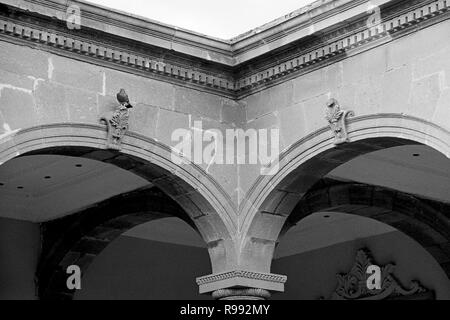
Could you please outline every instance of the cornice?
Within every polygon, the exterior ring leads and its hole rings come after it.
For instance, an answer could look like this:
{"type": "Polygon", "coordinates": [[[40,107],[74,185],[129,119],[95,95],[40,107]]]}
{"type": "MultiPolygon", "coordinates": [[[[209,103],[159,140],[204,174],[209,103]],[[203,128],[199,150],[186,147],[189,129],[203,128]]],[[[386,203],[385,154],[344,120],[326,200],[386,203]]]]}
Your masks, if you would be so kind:
{"type": "Polygon", "coordinates": [[[374,6],[381,7],[389,3],[394,3],[398,0],[372,0],[369,2],[365,0],[319,0],[308,5],[281,18],[249,32],[249,36],[245,37],[238,37],[233,40],[231,45],[235,60],[235,65],[241,64],[256,58],[273,50],[273,48],[278,48],[308,37],[312,35],[327,32],[328,30],[344,24],[351,19],[366,15],[369,3],[374,6]]]}
{"type": "MultiPolygon", "coordinates": [[[[338,15],[347,12],[346,6],[360,7],[364,0],[324,0],[324,5],[337,2],[335,8],[316,15],[316,19],[322,19],[335,22],[334,27],[314,37],[306,37],[284,48],[271,45],[270,55],[264,53],[256,59],[232,67],[193,55],[177,53],[172,44],[170,50],[157,42],[150,44],[130,38],[123,38],[120,34],[110,35],[112,26],[101,32],[86,28],[78,31],[71,31],[63,26],[61,13],[64,7],[62,0],[26,0],[22,1],[0,0],[4,3],[15,3],[14,9],[35,4],[37,9],[31,12],[25,12],[21,15],[0,15],[0,38],[6,41],[23,44],[75,59],[184,86],[234,99],[238,99],[337,61],[388,42],[408,33],[449,18],[450,0],[419,0],[395,2],[392,6],[382,8],[382,21],[378,28],[370,30],[366,27],[367,14],[343,22],[333,13],[340,8],[338,15]],[[34,11],[44,12],[44,2],[47,7],[47,15],[59,15],[61,19],[55,21],[34,11]]],[[[220,51],[227,52],[227,44],[223,41],[182,30],[177,34],[184,37],[175,36],[174,28],[130,15],[80,2],[84,6],[90,10],[83,21],[102,21],[98,16],[106,12],[125,17],[123,23],[133,26],[135,34],[145,38],[149,33],[159,32],[168,36],[172,34],[172,41],[196,43],[211,56],[220,51]],[[146,24],[153,27],[145,31],[146,24]],[[158,25],[162,30],[154,30],[158,25]],[[209,40],[201,43],[200,39],[209,40]],[[97,16],[95,19],[88,15],[97,16]]],[[[295,15],[292,19],[286,19],[280,25],[291,23],[294,28],[301,25],[293,20],[307,14],[312,15],[312,9],[295,15]]],[[[251,35],[244,36],[233,40],[237,43],[251,39],[251,35]]],[[[117,16],[113,16],[111,20],[117,23],[117,16]]],[[[271,31],[271,25],[264,30],[271,31]]],[[[318,10],[322,6],[316,6],[314,10],[318,10]]],[[[231,51],[226,54],[232,56],[231,51]]]]}
{"type": "Polygon", "coordinates": [[[217,71],[199,67],[198,63],[187,61],[169,61],[169,58],[160,58],[154,53],[143,53],[121,44],[85,37],[55,28],[46,28],[41,25],[34,25],[26,21],[0,16],[0,38],[7,41],[21,44],[25,43],[30,46],[75,59],[127,72],[135,73],[147,77],[172,82],[183,86],[187,86],[225,96],[233,96],[234,88],[234,79],[230,73],[217,71]]]}
{"type": "MultiPolygon", "coordinates": [[[[136,15],[105,7],[80,0],[72,0],[69,4],[79,6],[82,13],[81,26],[87,28],[111,34],[174,51],[228,66],[236,66],[270,51],[274,47],[282,46],[300,39],[311,34],[311,24],[314,24],[314,32],[321,32],[340,21],[344,21],[365,13],[369,2],[368,0],[318,0],[285,16],[275,20],[232,39],[224,40],[166,24],[136,15]]],[[[40,15],[65,21],[68,4],[67,0],[0,0],[5,4],[22,10],[36,13],[40,15]]],[[[369,0],[372,5],[379,6],[399,0],[369,0]]]]}
{"type": "Polygon", "coordinates": [[[67,0],[1,0],[2,3],[20,10],[32,12],[48,18],[60,20],[65,23],[66,13],[69,5],[78,5],[82,14],[81,21],[81,27],[99,31],[139,42],[153,45],[168,50],[173,50],[185,54],[208,60],[226,65],[232,65],[233,61],[230,49],[229,41],[219,39],[159,22],[157,21],[94,4],[80,0],[71,0],[69,4],[67,0]]]}
{"type": "Polygon", "coordinates": [[[258,91],[285,81],[326,65],[396,39],[402,36],[443,20],[450,18],[449,10],[450,1],[442,0],[437,0],[425,2],[420,1],[418,5],[409,7],[408,11],[403,10],[400,14],[390,14],[389,18],[384,18],[377,28],[371,30],[366,27],[365,23],[367,16],[349,26],[333,31],[336,36],[328,39],[326,35],[320,39],[321,44],[302,47],[301,51],[297,50],[287,58],[278,58],[269,66],[263,66],[258,69],[253,66],[249,67],[250,72],[243,71],[236,81],[235,88],[236,95],[240,98],[258,91]]]}

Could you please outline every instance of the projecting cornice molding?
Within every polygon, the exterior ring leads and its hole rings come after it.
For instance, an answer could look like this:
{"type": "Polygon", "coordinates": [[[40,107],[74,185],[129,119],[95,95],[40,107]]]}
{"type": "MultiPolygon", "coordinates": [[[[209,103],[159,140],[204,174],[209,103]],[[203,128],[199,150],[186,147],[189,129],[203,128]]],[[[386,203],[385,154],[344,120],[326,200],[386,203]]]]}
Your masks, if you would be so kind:
{"type": "MultiPolygon", "coordinates": [[[[328,20],[328,32],[322,32],[311,40],[312,33],[293,37],[300,43],[272,55],[267,60],[267,50],[259,50],[259,55],[253,55],[251,61],[238,58],[241,53],[260,46],[265,40],[258,33],[245,35],[229,41],[219,40],[182,30],[173,34],[174,28],[111,10],[114,18],[127,17],[126,21],[121,24],[117,21],[112,29],[110,21],[103,32],[97,31],[95,38],[91,33],[66,30],[61,27],[62,4],[56,6],[59,0],[48,1],[59,20],[42,20],[42,3],[31,0],[22,1],[17,7],[10,0],[0,0],[16,10],[25,10],[26,4],[34,3],[37,11],[25,12],[21,15],[0,15],[0,38],[7,41],[23,43],[73,58],[163,81],[166,81],[231,98],[241,98],[254,92],[287,80],[324,65],[392,40],[398,36],[412,32],[450,17],[449,11],[450,1],[443,0],[427,1],[403,1],[381,10],[382,21],[375,27],[368,28],[366,24],[369,15],[351,6],[346,15],[347,19],[345,25],[332,14],[341,14],[343,9],[336,13],[336,7],[313,17],[319,25],[328,20]],[[142,32],[140,42],[133,37],[125,39],[120,31],[126,26],[134,25],[132,33],[142,32]],[[165,35],[162,43],[147,37],[149,32],[156,37],[156,27],[159,36],[165,35]],[[184,43],[190,50],[180,50],[176,42],[184,43]],[[154,25],[150,30],[144,30],[146,23],[154,25]],[[170,45],[164,42],[170,34],[172,41],[170,45]],[[116,35],[110,34],[117,29],[116,35]],[[245,47],[241,42],[248,42],[245,47]],[[177,58],[180,51],[183,55],[177,58]],[[232,61],[242,61],[237,64],[232,61]]],[[[317,8],[313,8],[308,11],[298,13],[290,20],[285,17],[280,23],[262,30],[263,34],[274,28],[283,29],[282,33],[272,32],[270,37],[280,39],[284,38],[279,34],[290,37],[287,31],[295,29],[294,20],[317,8]]],[[[98,7],[92,7],[89,12],[88,19],[98,19],[97,24],[101,22],[100,17],[111,11],[98,7]]],[[[334,0],[337,4],[343,2],[346,8],[352,3],[361,5],[362,1],[334,0]]],[[[280,41],[280,47],[270,45],[271,50],[275,50],[290,42],[286,40],[280,41]]],[[[323,2],[329,4],[332,0],[323,2]]]]}
{"type": "MultiPolygon", "coordinates": [[[[330,60],[335,61],[345,57],[371,48],[394,39],[394,35],[407,34],[418,29],[420,25],[430,25],[435,21],[440,21],[439,17],[446,19],[450,18],[449,11],[450,1],[442,0],[437,1],[417,2],[406,10],[400,6],[398,10],[402,13],[389,12],[385,14],[391,18],[383,19],[378,25],[367,28],[367,16],[346,26],[320,36],[320,44],[305,45],[300,52],[287,58],[283,61],[269,67],[263,67],[258,71],[239,77],[236,81],[235,89],[238,96],[245,95],[261,86],[265,86],[281,82],[318,67],[330,60]]],[[[273,57],[274,62],[283,60],[277,57],[273,57]]]]}

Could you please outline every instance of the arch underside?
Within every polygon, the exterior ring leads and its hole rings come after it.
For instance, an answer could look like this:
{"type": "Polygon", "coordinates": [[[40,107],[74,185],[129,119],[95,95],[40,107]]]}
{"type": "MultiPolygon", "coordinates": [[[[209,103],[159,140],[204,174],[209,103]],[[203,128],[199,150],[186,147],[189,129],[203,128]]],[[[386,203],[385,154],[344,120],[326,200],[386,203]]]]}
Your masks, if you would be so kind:
{"type": "Polygon", "coordinates": [[[94,259],[112,241],[125,231],[139,224],[164,217],[175,216],[184,220],[199,233],[206,244],[213,242],[213,246],[208,247],[213,271],[224,267],[225,264],[216,263],[216,260],[226,261],[228,256],[233,257],[235,253],[228,251],[234,247],[224,243],[230,239],[235,221],[228,215],[234,211],[226,208],[231,204],[217,183],[199,167],[187,163],[178,166],[171,162],[170,148],[142,136],[130,134],[121,151],[105,149],[104,127],[85,125],[56,124],[21,130],[0,143],[0,163],[19,157],[38,155],[58,155],[85,158],[111,164],[147,180],[153,188],[142,189],[116,196],[75,214],[70,213],[62,218],[42,223],[43,246],[36,277],[36,283],[41,299],[72,299],[74,292],[67,289],[66,282],[67,278],[66,267],[72,264],[80,265],[83,274],[94,259]]]}
{"type": "Polygon", "coordinates": [[[38,126],[20,130],[12,135],[7,137],[0,142],[0,164],[19,156],[38,154],[52,154],[86,158],[109,163],[142,177],[157,186],[173,199],[178,202],[189,215],[199,225],[199,229],[206,242],[215,241],[221,238],[228,239],[235,231],[236,223],[234,206],[231,199],[219,184],[199,166],[182,160],[180,165],[174,164],[172,160],[172,151],[170,147],[142,135],[130,132],[125,137],[120,151],[106,149],[106,132],[103,126],[89,124],[71,123],[56,123],[50,125],[38,126]],[[207,230],[211,230],[211,223],[214,223],[216,234],[209,234],[207,230]]]}
{"type": "MultiPolygon", "coordinates": [[[[240,209],[239,219],[234,206],[217,183],[195,166],[174,167],[170,160],[170,149],[161,150],[153,143],[145,149],[137,136],[132,134],[126,138],[122,152],[104,150],[104,131],[95,126],[80,127],[76,135],[70,125],[55,125],[54,127],[36,128],[22,131],[1,146],[0,161],[4,162],[17,156],[40,154],[54,154],[88,158],[112,164],[145,178],[168,196],[166,203],[174,202],[179,209],[163,210],[149,206],[145,212],[129,210],[115,214],[95,223],[91,222],[89,231],[74,231],[78,236],[66,241],[72,244],[60,250],[53,246],[49,247],[41,262],[38,274],[41,297],[72,298],[72,293],[60,285],[66,263],[75,261],[87,267],[102,249],[125,229],[114,227],[103,235],[101,231],[115,225],[122,225],[128,228],[147,221],[174,214],[181,217],[196,228],[207,244],[211,256],[213,273],[224,271],[231,266],[236,267],[236,249],[241,255],[253,252],[251,247],[261,239],[262,246],[268,244],[274,247],[284,227],[284,230],[300,216],[297,212],[303,212],[303,216],[319,210],[339,209],[338,211],[367,215],[367,208],[384,208],[373,199],[383,200],[384,194],[372,191],[378,198],[361,200],[354,196],[345,203],[331,202],[331,198],[313,207],[309,202],[316,185],[328,172],[351,159],[370,152],[401,145],[427,144],[442,152],[446,144],[435,143],[429,130],[421,136],[417,131],[413,134],[407,134],[411,129],[398,127],[375,131],[373,127],[355,129],[349,131],[352,142],[333,147],[328,131],[322,131],[299,142],[280,157],[280,169],[276,175],[258,179],[249,192],[240,209]],[[233,237],[239,224],[241,237],[233,237]],[[307,212],[302,211],[305,203],[313,209],[307,212]],[[241,245],[236,245],[234,241],[240,241],[241,245]],[[84,254],[80,248],[87,248],[84,254]]],[[[439,207],[425,199],[418,199],[413,196],[394,192],[396,206],[404,205],[403,218],[392,226],[411,236],[426,248],[448,274],[449,223],[447,214],[449,207],[439,207]],[[427,228],[443,237],[446,241],[430,242],[426,232],[427,228]],[[422,212],[406,211],[415,208],[420,201],[422,212]],[[422,227],[414,229],[411,225],[422,227]]],[[[371,217],[389,224],[390,220],[383,220],[379,211],[380,216],[371,217]]],[[[269,269],[271,255],[266,253],[264,259],[269,259],[269,269]]],[[[245,266],[246,260],[250,256],[240,260],[245,266]]],[[[263,267],[256,271],[269,272],[263,267]]],[[[434,140],[444,141],[442,136],[434,140]]],[[[72,230],[77,230],[77,222],[72,230]]]]}
{"type": "Polygon", "coordinates": [[[136,226],[150,221],[167,217],[177,217],[183,220],[198,232],[195,225],[180,206],[156,187],[147,187],[113,197],[74,214],[58,219],[47,222],[41,223],[42,245],[41,257],[36,275],[39,294],[40,299],[65,300],[72,299],[76,290],[69,290],[66,285],[67,275],[66,271],[68,266],[75,265],[80,267],[81,275],[85,274],[90,265],[99,254],[113,241],[128,230],[136,226]]]}
{"type": "Polygon", "coordinates": [[[384,187],[352,182],[341,181],[328,178],[324,178],[314,185],[296,206],[291,214],[287,219],[282,229],[281,236],[293,226],[309,215],[319,211],[348,213],[373,219],[391,226],[407,235],[421,245],[440,265],[450,279],[450,204],[420,197],[384,187]]]}
{"type": "MultiPolygon", "coordinates": [[[[448,157],[450,148],[450,135],[449,131],[424,120],[403,115],[389,114],[380,114],[350,120],[348,126],[349,142],[337,145],[332,144],[328,130],[320,130],[298,141],[282,153],[279,160],[279,169],[274,176],[260,177],[249,190],[240,208],[243,218],[241,228],[242,233],[240,255],[243,264],[248,266],[259,265],[262,272],[270,272],[270,262],[266,255],[272,256],[280,235],[289,227],[285,220],[292,220],[291,214],[301,206],[302,201],[309,191],[331,171],[341,165],[359,156],[372,152],[398,146],[422,144],[426,145],[448,157]],[[261,254],[247,254],[255,250],[261,254]]],[[[439,260],[443,269],[448,273],[448,244],[448,233],[450,229],[450,223],[448,215],[448,208],[434,208],[430,217],[424,217],[424,222],[431,224],[438,215],[441,221],[430,226],[438,233],[447,240],[431,249],[428,243],[423,244],[433,256],[439,260]],[[447,252],[445,255],[440,255],[443,251],[447,252]]],[[[419,244],[421,235],[417,235],[416,239],[419,244]]],[[[414,206],[414,200],[411,205],[402,204],[407,207],[414,206]]],[[[411,236],[414,232],[408,232],[404,232],[411,236]]]]}
{"type": "Polygon", "coordinates": [[[356,117],[348,120],[348,134],[349,142],[338,145],[334,145],[328,128],[322,128],[302,138],[282,152],[276,165],[280,167],[273,176],[259,176],[249,190],[241,203],[240,214],[243,218],[240,231],[244,234],[250,233],[253,226],[261,216],[261,213],[269,213],[285,216],[289,215],[296,204],[312,185],[333,169],[354,158],[371,152],[401,145],[424,144],[450,158],[450,131],[425,120],[401,114],[373,114],[375,115],[356,117]]]}
{"type": "Polygon", "coordinates": [[[55,124],[39,126],[20,130],[2,139],[0,143],[0,164],[19,156],[50,154],[86,158],[111,164],[143,178],[162,191],[182,208],[196,228],[207,245],[213,272],[222,272],[236,263],[236,249],[232,240],[235,233],[237,224],[235,207],[230,197],[211,175],[207,173],[199,166],[186,161],[177,164],[172,161],[172,152],[171,148],[151,138],[129,131],[122,141],[122,147],[120,151],[106,149],[106,130],[104,126],[88,124],[72,123],[55,123],[55,124]]]}

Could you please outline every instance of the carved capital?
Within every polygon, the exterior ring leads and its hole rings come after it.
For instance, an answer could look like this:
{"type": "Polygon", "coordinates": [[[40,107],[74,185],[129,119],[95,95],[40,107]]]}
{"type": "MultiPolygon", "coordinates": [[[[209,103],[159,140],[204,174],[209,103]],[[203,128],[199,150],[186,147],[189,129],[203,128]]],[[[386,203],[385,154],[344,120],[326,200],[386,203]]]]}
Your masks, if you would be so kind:
{"type": "MultiPolygon", "coordinates": [[[[225,294],[224,291],[219,291],[224,289],[231,290],[235,290],[242,287],[254,290],[275,291],[280,292],[284,292],[284,284],[287,280],[287,276],[281,275],[241,270],[234,270],[231,271],[199,277],[196,281],[199,286],[200,293],[217,292],[213,295],[219,296],[217,295],[225,294]]],[[[233,291],[237,297],[238,295],[239,291],[233,291]]],[[[226,291],[227,294],[231,294],[231,291],[226,291]]]]}
{"type": "Polygon", "coordinates": [[[354,116],[354,111],[341,110],[340,106],[337,100],[332,98],[326,103],[326,115],[325,117],[334,136],[334,144],[336,145],[344,143],[348,141],[348,135],[346,125],[346,118],[354,116]]]}
{"type": "Polygon", "coordinates": [[[256,288],[241,288],[237,289],[220,289],[213,292],[212,295],[213,298],[219,300],[264,300],[269,299],[271,295],[269,291],[264,289],[256,288]]]}

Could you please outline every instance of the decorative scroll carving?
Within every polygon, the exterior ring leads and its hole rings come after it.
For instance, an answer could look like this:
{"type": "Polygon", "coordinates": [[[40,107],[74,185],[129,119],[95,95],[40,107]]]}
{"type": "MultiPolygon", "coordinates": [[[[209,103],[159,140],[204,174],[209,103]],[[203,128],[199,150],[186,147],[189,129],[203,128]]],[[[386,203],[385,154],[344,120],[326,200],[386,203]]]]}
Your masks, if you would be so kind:
{"type": "Polygon", "coordinates": [[[326,105],[326,118],[333,133],[335,137],[334,142],[335,145],[341,144],[348,141],[348,136],[346,126],[346,118],[349,117],[354,116],[354,111],[341,110],[340,106],[336,99],[331,98],[326,105]]]}
{"type": "Polygon", "coordinates": [[[114,150],[120,150],[123,137],[128,129],[129,125],[129,108],[132,108],[132,106],[129,102],[128,96],[124,89],[120,89],[120,91],[117,95],[117,99],[120,104],[117,110],[108,113],[102,116],[100,120],[106,123],[108,132],[107,139],[106,148],[114,150]]]}
{"type": "Polygon", "coordinates": [[[334,300],[379,300],[387,298],[392,298],[398,296],[410,296],[415,294],[428,292],[418,281],[412,281],[409,289],[405,289],[393,276],[395,265],[390,264],[380,267],[381,271],[381,289],[369,289],[367,285],[367,280],[370,274],[366,273],[368,267],[373,264],[369,254],[367,250],[362,249],[357,252],[355,264],[348,274],[337,274],[338,286],[331,297],[334,300]]]}

